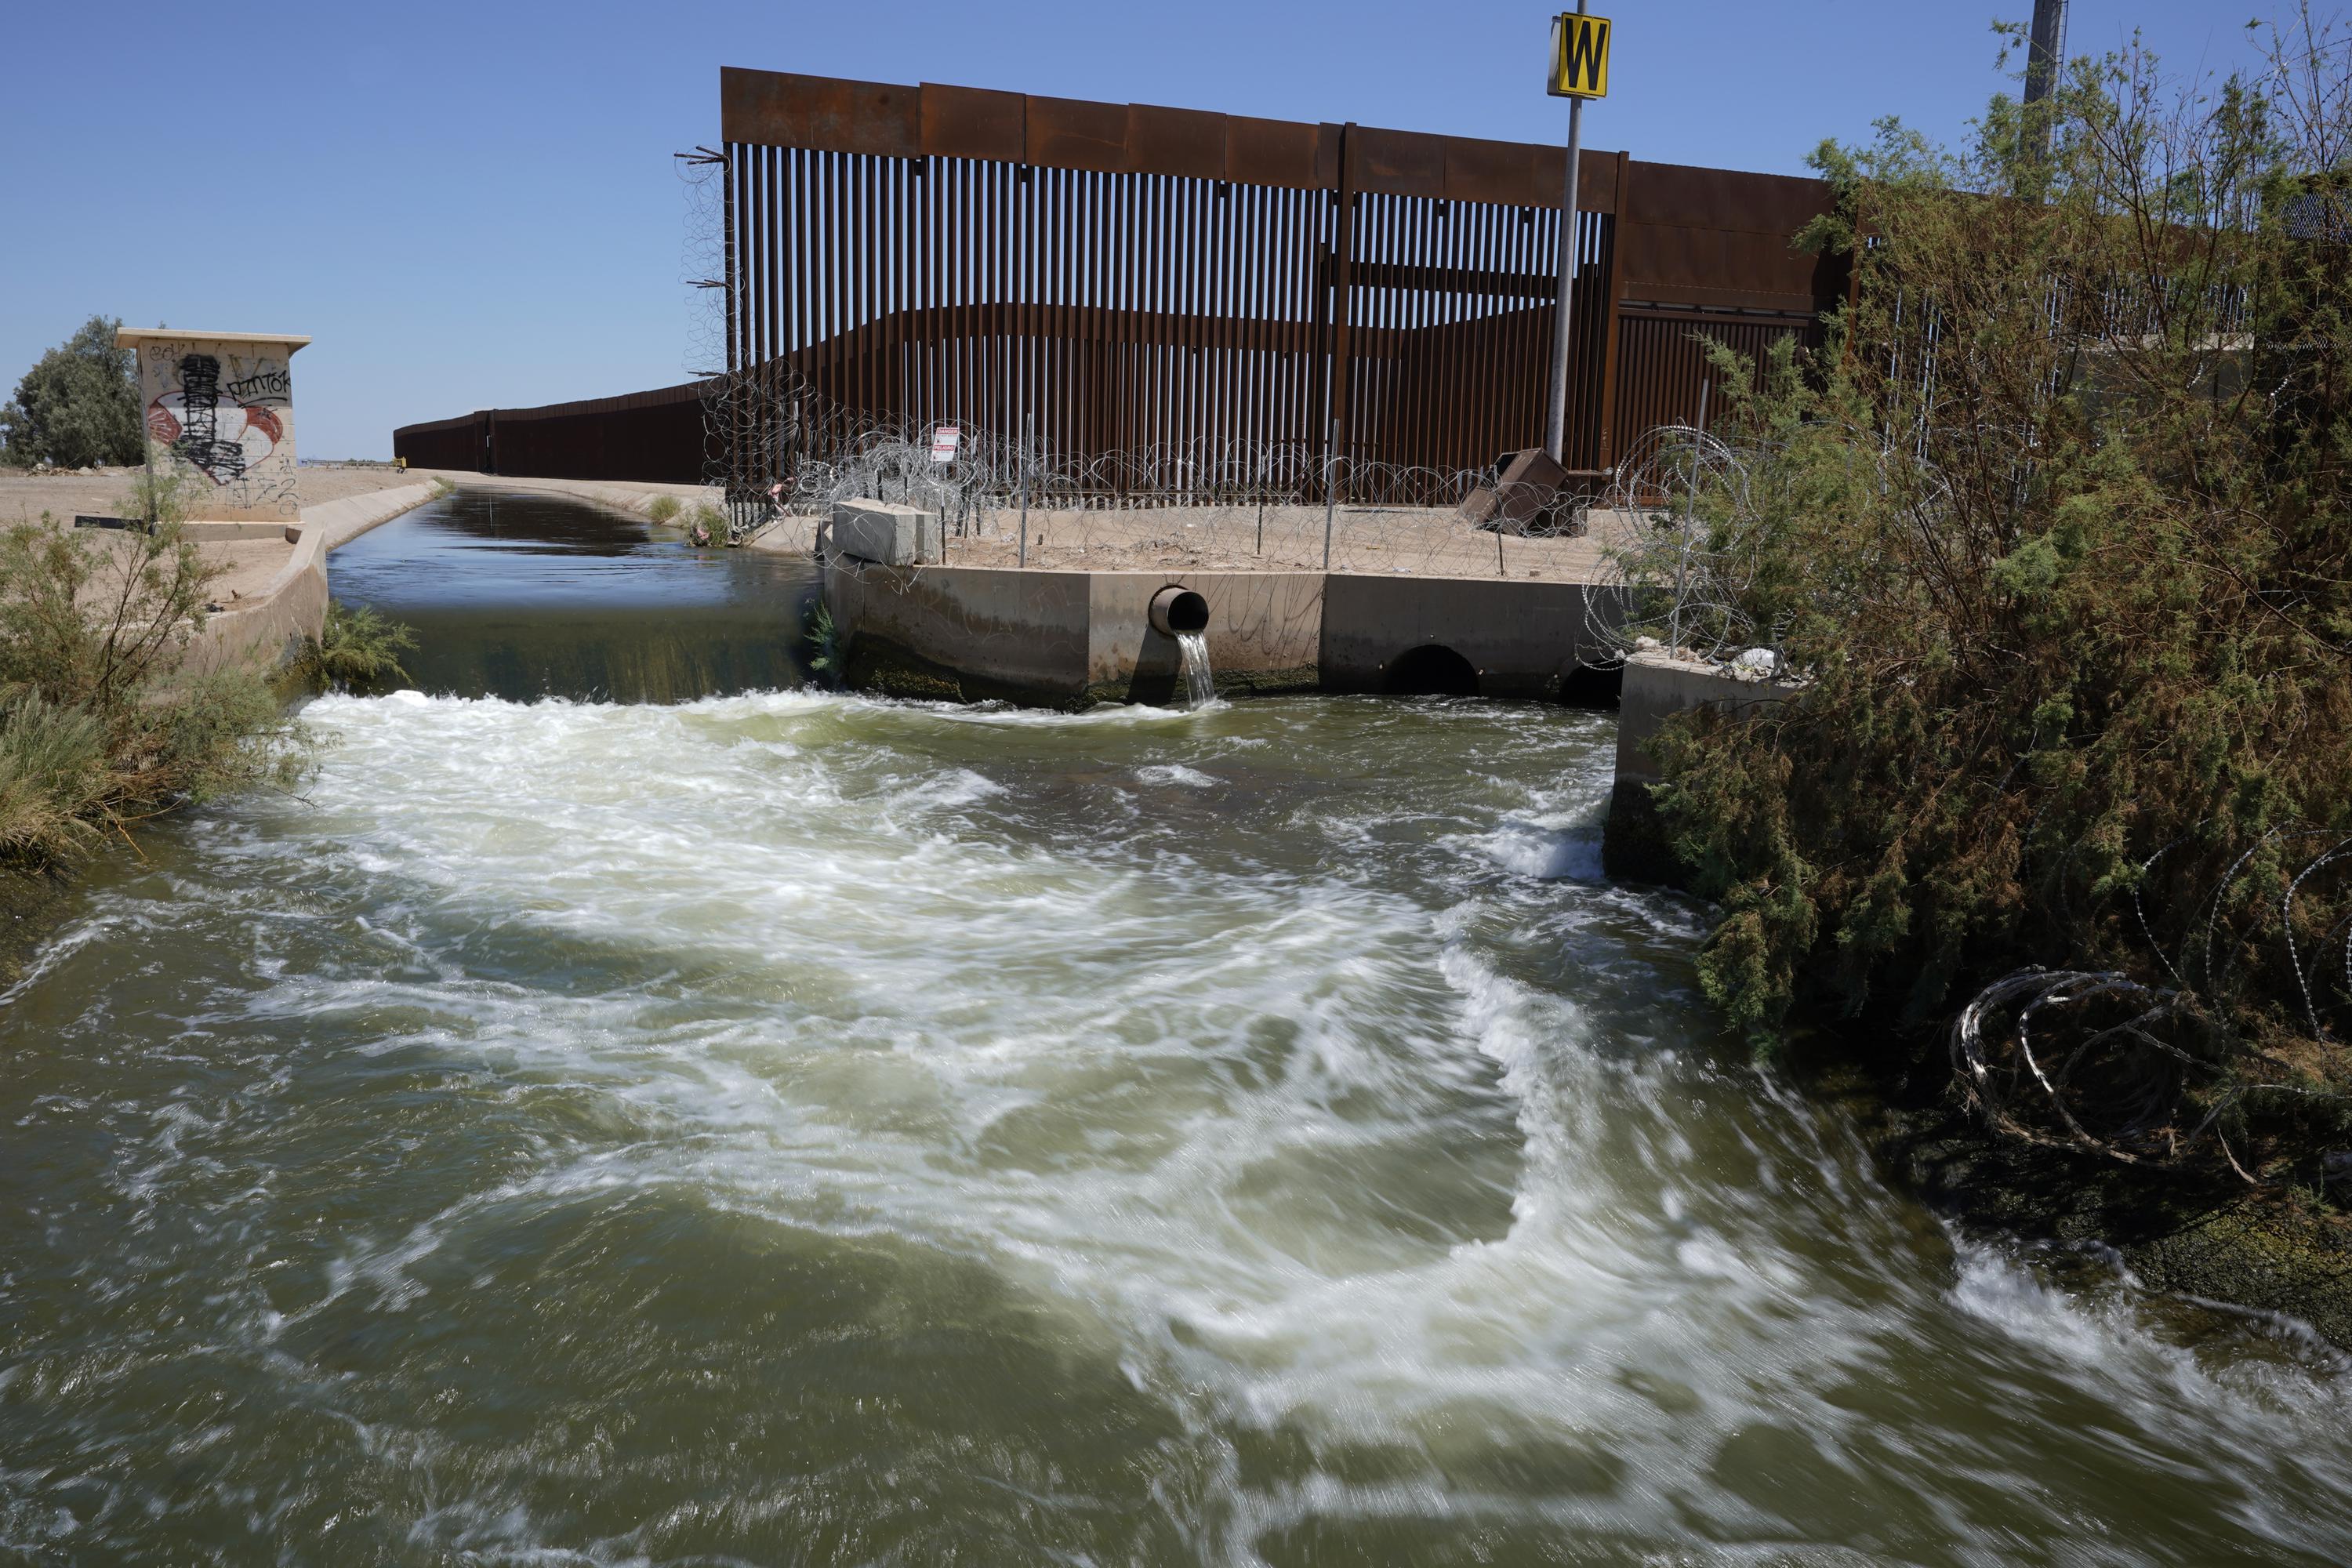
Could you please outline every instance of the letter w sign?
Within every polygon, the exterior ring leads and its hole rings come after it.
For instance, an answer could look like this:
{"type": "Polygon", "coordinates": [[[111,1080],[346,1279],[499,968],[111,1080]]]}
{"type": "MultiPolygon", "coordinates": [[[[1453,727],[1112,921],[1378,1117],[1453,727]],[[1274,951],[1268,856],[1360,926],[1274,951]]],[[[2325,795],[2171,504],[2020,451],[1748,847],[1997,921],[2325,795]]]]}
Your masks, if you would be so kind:
{"type": "Polygon", "coordinates": [[[1548,87],[1549,95],[1595,99],[1606,97],[1608,87],[1609,50],[1612,24],[1606,17],[1565,12],[1555,17],[1552,33],[1551,63],[1548,87]]]}

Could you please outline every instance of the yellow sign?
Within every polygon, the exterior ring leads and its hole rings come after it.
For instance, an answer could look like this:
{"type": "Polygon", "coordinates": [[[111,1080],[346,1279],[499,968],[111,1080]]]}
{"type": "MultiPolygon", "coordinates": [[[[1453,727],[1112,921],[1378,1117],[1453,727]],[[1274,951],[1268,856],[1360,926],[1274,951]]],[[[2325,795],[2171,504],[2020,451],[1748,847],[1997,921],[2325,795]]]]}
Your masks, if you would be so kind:
{"type": "Polygon", "coordinates": [[[1608,18],[1575,13],[1563,13],[1555,17],[1552,34],[1551,64],[1547,86],[1549,95],[1596,99],[1607,96],[1611,23],[1608,18]]]}

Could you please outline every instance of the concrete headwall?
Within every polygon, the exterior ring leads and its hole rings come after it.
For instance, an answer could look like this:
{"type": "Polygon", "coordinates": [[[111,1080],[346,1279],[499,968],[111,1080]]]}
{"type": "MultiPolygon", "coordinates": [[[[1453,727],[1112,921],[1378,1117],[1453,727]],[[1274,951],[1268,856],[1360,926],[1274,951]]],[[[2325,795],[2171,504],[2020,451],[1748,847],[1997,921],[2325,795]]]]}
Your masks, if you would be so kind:
{"type": "Polygon", "coordinates": [[[1736,673],[1725,668],[1653,653],[1636,653],[1625,663],[1621,693],[1614,783],[1603,844],[1603,866],[1613,876],[1673,883],[1682,877],[1649,791],[1663,776],[1647,745],[1672,715],[1701,706],[1717,706],[1734,713],[1784,701],[1801,688],[1795,683],[1736,673]]]}
{"type": "Polygon", "coordinates": [[[1335,574],[1327,579],[1321,652],[1322,683],[1327,689],[1343,691],[1383,690],[1388,668],[1416,647],[1443,646],[1464,657],[1476,671],[1481,695],[1520,698],[1556,697],[1581,658],[1602,657],[1586,624],[1586,588],[1580,584],[1485,579],[1335,574]]]}
{"type": "Polygon", "coordinates": [[[851,684],[898,696],[964,700],[992,699],[1072,706],[1085,700],[1087,682],[1089,608],[1088,578],[1080,574],[931,567],[888,567],[833,556],[823,569],[823,594],[844,646],[851,684]]]}
{"type": "Polygon", "coordinates": [[[1455,650],[1476,668],[1483,695],[1556,698],[1581,657],[1598,658],[1580,584],[1294,572],[1213,573],[1149,571],[1075,572],[976,567],[887,567],[835,559],[825,569],[825,599],[848,648],[852,681],[883,689],[990,696],[1058,706],[1099,701],[1167,701],[1178,683],[1181,658],[1175,639],[1150,628],[1149,603],[1160,587],[1177,584],[1200,593],[1209,605],[1208,647],[1221,690],[1383,690],[1388,668],[1412,649],[1436,644],[1455,650]]]}
{"type": "Polygon", "coordinates": [[[1181,658],[1176,640],[1149,626],[1149,603],[1159,589],[1176,581],[1203,595],[1211,609],[1207,638],[1220,688],[1265,690],[1312,689],[1320,653],[1322,580],[1321,574],[1171,574],[1148,571],[1088,573],[992,568],[883,566],[835,558],[824,569],[824,598],[845,641],[852,683],[896,695],[1003,700],[1056,707],[1101,701],[1167,701],[1180,682],[1181,658]]]}
{"type": "Polygon", "coordinates": [[[1178,583],[1202,595],[1210,610],[1205,637],[1220,688],[1265,691],[1313,689],[1318,684],[1326,579],[1316,573],[1205,574],[1151,572],[1107,572],[1084,574],[1089,584],[1088,694],[1099,700],[1166,702],[1181,682],[1181,653],[1175,639],[1150,627],[1149,604],[1161,587],[1178,583]]]}

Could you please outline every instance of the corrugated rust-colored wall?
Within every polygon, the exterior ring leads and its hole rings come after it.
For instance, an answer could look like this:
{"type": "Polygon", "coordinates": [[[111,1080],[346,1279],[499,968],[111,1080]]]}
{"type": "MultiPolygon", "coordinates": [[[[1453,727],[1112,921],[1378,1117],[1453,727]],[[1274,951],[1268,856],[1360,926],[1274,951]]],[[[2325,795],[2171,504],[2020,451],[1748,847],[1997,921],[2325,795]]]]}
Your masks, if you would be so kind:
{"type": "Polygon", "coordinates": [[[665,482],[700,482],[718,454],[706,453],[700,382],[639,393],[531,408],[479,411],[470,416],[402,427],[394,432],[394,455],[419,468],[453,468],[521,477],[624,479],[665,482]]]}
{"type": "MultiPolygon", "coordinates": [[[[720,469],[737,495],[756,496],[796,462],[864,429],[950,420],[1006,438],[1032,421],[1042,457],[1117,491],[1195,485],[1319,492],[1328,455],[1420,471],[1433,500],[1457,473],[1541,442],[1565,170],[1562,148],[940,86],[909,87],[722,68],[726,360],[709,454],[692,387],[404,427],[394,447],[414,462],[562,477],[692,479],[720,469]]],[[[1604,469],[1653,426],[1695,419],[1706,371],[1694,332],[1758,354],[1778,337],[1819,338],[1818,314],[1844,297],[1843,269],[1791,247],[1791,239],[1830,200],[1821,182],[1641,162],[1622,153],[1583,154],[1566,463],[1604,469]]]]}
{"type": "MultiPolygon", "coordinates": [[[[1296,123],[940,86],[908,87],[729,68],[720,72],[728,205],[729,371],[748,389],[730,481],[751,492],[800,451],[768,426],[793,419],[786,399],[803,387],[845,415],[837,428],[950,420],[1004,435],[1034,419],[1046,459],[1066,468],[1128,454],[1134,484],[1164,484],[1170,463],[1211,472],[1238,455],[1311,490],[1332,437],[1345,458],[1449,472],[1540,441],[1566,156],[1561,149],[1349,125],[1296,123]]],[[[1587,153],[1579,189],[1579,284],[1565,458],[1571,468],[1606,468],[1650,424],[1695,417],[1702,372],[1694,331],[1754,350],[1780,334],[1813,332],[1815,313],[1840,297],[1843,278],[1790,243],[1828,199],[1819,182],[1635,162],[1621,154],[1587,153]]]]}

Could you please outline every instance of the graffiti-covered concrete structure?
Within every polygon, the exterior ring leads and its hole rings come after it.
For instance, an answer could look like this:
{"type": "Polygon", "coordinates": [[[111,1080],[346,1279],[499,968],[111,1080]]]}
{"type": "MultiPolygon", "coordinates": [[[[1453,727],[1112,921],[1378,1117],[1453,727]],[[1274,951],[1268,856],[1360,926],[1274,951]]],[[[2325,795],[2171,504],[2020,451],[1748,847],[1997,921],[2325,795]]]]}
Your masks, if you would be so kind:
{"type": "Polygon", "coordinates": [[[191,512],[195,521],[293,524],[300,521],[290,369],[291,354],[311,341],[306,336],[124,329],[118,332],[117,346],[133,350],[151,462],[171,454],[199,476],[201,489],[191,512]]]}

